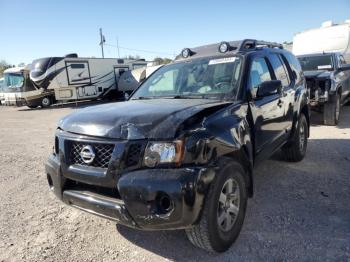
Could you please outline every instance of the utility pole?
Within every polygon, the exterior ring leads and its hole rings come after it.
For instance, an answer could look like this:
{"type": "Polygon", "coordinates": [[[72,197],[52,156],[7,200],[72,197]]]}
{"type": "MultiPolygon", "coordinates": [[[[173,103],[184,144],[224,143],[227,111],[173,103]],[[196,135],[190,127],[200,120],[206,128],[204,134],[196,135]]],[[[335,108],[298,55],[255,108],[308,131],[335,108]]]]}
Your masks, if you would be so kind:
{"type": "Polygon", "coordinates": [[[105,42],[105,38],[103,34],[102,33],[102,28],[100,28],[100,44],[102,52],[102,58],[104,58],[104,51],[103,46],[105,42]]]}
{"type": "Polygon", "coordinates": [[[116,40],[117,42],[117,46],[118,58],[120,58],[120,54],[119,45],[119,40],[117,36],[116,40]]]}

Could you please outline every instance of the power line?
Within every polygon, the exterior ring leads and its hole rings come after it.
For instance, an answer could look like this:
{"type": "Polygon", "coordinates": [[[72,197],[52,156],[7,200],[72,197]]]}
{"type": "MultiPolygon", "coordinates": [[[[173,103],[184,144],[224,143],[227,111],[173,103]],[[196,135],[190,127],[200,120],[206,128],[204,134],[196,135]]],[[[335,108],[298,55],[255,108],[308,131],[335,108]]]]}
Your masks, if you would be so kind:
{"type": "Polygon", "coordinates": [[[119,46],[108,44],[103,44],[105,45],[114,47],[122,49],[131,51],[135,51],[149,53],[157,54],[168,55],[172,56],[175,54],[172,54],[164,52],[152,51],[148,50],[136,49],[130,48],[119,46]]]}

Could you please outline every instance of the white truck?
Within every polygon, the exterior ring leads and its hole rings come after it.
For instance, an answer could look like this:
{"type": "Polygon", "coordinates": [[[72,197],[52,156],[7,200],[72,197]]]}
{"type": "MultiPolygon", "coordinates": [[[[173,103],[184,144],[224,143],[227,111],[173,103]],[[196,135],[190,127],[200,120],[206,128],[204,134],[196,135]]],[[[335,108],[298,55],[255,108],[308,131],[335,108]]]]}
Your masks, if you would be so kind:
{"type": "Polygon", "coordinates": [[[346,20],[342,23],[336,24],[331,21],[327,21],[323,23],[321,27],[304,31],[296,34],[293,39],[293,53],[298,56],[301,55],[306,55],[320,53],[341,53],[344,57],[348,64],[350,61],[350,20],[346,20]]]}
{"type": "Polygon", "coordinates": [[[134,60],[111,58],[85,58],[79,57],[75,54],[71,54],[64,57],[50,57],[38,59],[33,61],[30,73],[30,78],[34,85],[34,89],[30,90],[25,90],[25,99],[28,107],[36,107],[38,106],[47,107],[58,101],[67,102],[65,101],[90,100],[101,98],[116,98],[124,94],[126,90],[120,91],[118,88],[118,81],[120,77],[124,72],[138,68],[147,66],[147,62],[143,60],[134,60]]]}

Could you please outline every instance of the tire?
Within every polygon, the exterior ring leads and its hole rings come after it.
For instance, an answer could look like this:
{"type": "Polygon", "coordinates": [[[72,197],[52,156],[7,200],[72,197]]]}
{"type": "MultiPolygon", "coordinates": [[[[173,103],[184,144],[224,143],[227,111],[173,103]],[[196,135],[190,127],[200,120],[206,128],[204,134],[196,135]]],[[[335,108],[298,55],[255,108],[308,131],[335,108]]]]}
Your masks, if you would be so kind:
{"type": "Polygon", "coordinates": [[[282,151],[286,160],[292,162],[296,162],[301,161],[304,157],[306,153],[307,146],[308,132],[308,126],[305,115],[304,114],[300,114],[298,123],[297,128],[294,133],[294,135],[291,141],[286,144],[282,149],[282,151]]]}
{"type": "Polygon", "coordinates": [[[27,105],[28,108],[33,109],[37,108],[39,106],[35,105],[27,105]]]}
{"type": "Polygon", "coordinates": [[[52,102],[51,98],[49,97],[44,97],[43,99],[42,97],[41,104],[43,108],[47,108],[47,107],[51,106],[52,102]]]}
{"type": "Polygon", "coordinates": [[[219,172],[210,187],[204,204],[200,221],[193,227],[186,230],[186,234],[191,243],[200,248],[212,252],[224,252],[232,245],[240,233],[243,223],[245,215],[247,203],[247,190],[244,177],[245,173],[241,165],[231,159],[225,159],[222,164],[219,172]],[[232,183],[231,189],[235,188],[235,193],[229,194],[229,184],[232,183]],[[230,200],[226,197],[220,197],[222,192],[224,196],[226,193],[230,195],[230,200]],[[225,205],[223,204],[225,199],[226,199],[225,205]],[[221,223],[219,226],[219,218],[221,223]]]}
{"type": "Polygon", "coordinates": [[[324,104],[323,121],[325,125],[335,126],[337,125],[339,121],[340,107],[340,96],[341,95],[337,94],[333,96],[333,98],[328,103],[324,104]]]}

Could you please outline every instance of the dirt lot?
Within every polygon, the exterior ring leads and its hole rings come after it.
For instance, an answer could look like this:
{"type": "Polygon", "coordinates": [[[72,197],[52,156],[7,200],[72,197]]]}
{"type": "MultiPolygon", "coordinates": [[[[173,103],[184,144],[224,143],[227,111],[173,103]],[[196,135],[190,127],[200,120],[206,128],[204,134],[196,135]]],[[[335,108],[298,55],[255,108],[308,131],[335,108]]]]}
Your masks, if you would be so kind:
{"type": "Polygon", "coordinates": [[[277,153],[271,160],[265,162],[256,170],[255,197],[249,201],[244,227],[238,240],[228,252],[218,255],[209,254],[193,247],[187,240],[183,231],[159,232],[142,232],[115,225],[114,223],[82,212],[62,204],[49,192],[44,171],[44,163],[52,149],[55,126],[59,118],[77,109],[68,107],[62,108],[54,108],[46,110],[28,110],[24,107],[20,108],[0,107],[0,261],[155,261],[163,260],[238,261],[350,261],[350,106],[344,107],[339,127],[328,127],[319,125],[319,116],[314,114],[306,160],[296,164],[281,161],[277,153]]]}

